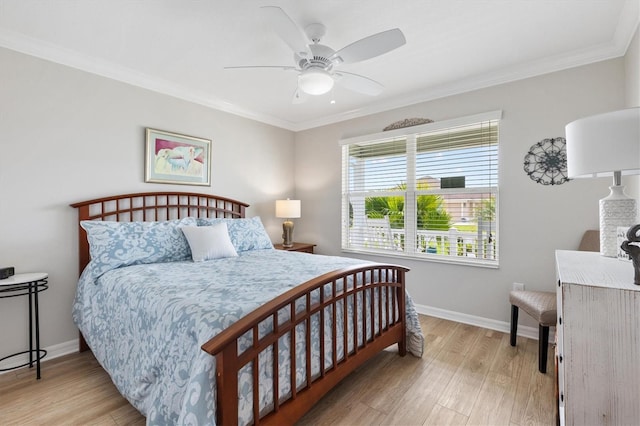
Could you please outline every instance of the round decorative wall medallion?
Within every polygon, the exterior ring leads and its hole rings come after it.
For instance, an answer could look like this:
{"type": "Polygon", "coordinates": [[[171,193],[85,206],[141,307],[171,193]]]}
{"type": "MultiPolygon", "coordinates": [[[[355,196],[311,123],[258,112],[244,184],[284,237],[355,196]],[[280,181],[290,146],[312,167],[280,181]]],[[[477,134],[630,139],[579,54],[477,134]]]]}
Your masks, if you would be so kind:
{"type": "Polygon", "coordinates": [[[566,139],[561,136],[556,138],[546,138],[531,146],[524,158],[524,170],[531,179],[540,184],[545,185],[559,185],[568,181],[567,172],[566,139]]]}

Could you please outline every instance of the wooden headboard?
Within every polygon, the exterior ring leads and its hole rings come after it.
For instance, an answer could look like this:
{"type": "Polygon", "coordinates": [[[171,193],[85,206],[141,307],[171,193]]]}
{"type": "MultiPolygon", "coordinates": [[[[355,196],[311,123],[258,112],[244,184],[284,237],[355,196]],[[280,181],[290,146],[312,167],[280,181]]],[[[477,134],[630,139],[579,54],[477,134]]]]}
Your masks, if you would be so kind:
{"type": "Polygon", "coordinates": [[[79,272],[81,273],[90,260],[89,247],[86,232],[80,226],[80,221],[89,220],[127,222],[138,221],[161,221],[179,219],[186,217],[217,218],[245,218],[245,210],[250,204],[214,195],[184,192],[145,192],[110,196],[71,204],[71,206],[78,209],[79,261],[79,272]]]}

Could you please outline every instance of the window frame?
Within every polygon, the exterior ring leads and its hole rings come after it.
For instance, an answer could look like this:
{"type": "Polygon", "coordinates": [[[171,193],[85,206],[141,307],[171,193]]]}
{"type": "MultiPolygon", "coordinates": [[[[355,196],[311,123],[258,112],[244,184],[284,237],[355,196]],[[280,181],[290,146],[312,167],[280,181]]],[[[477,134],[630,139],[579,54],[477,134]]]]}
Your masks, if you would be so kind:
{"type": "MultiPolygon", "coordinates": [[[[341,190],[341,248],[342,252],[408,258],[433,262],[460,264],[480,267],[499,268],[499,177],[500,159],[499,153],[500,137],[499,133],[502,110],[488,112],[383,132],[341,139],[339,143],[342,149],[341,160],[341,190]],[[416,251],[415,244],[405,245],[404,251],[350,246],[348,239],[350,232],[350,201],[353,195],[359,193],[348,188],[350,181],[348,174],[351,167],[347,164],[349,156],[348,147],[355,144],[362,145],[373,145],[398,139],[408,140],[404,156],[417,156],[417,140],[422,134],[458,127],[484,123],[497,120],[498,134],[496,138],[498,159],[496,184],[476,189],[472,188],[464,188],[467,193],[480,192],[493,194],[495,206],[495,215],[492,224],[495,230],[494,239],[495,257],[491,259],[481,259],[464,256],[439,254],[435,255],[416,251]]],[[[416,207],[416,200],[419,195],[426,194],[440,195],[460,191],[443,188],[420,190],[416,187],[415,161],[407,161],[406,168],[407,172],[406,183],[408,190],[402,191],[385,190],[381,191],[362,191],[365,197],[404,195],[404,225],[405,241],[417,241],[418,228],[416,207]]]]}

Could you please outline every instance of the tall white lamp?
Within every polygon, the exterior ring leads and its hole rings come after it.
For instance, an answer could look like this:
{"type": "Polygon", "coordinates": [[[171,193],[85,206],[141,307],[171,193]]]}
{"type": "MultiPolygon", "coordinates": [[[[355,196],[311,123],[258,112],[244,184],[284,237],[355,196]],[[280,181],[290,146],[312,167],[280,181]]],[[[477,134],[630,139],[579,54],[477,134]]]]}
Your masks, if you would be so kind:
{"type": "Polygon", "coordinates": [[[300,200],[293,200],[287,199],[285,200],[276,200],[276,217],[286,219],[283,223],[283,247],[288,248],[293,246],[293,233],[294,225],[292,219],[301,217],[301,204],[300,200]]]}
{"type": "Polygon", "coordinates": [[[640,107],[636,107],[592,116],[573,121],[566,126],[566,142],[568,177],[575,178],[614,176],[610,194],[599,201],[600,233],[600,251],[603,256],[616,257],[618,251],[616,230],[618,226],[630,226],[634,224],[637,212],[635,199],[629,198],[624,192],[624,188],[621,184],[621,175],[640,174],[640,107]]]}

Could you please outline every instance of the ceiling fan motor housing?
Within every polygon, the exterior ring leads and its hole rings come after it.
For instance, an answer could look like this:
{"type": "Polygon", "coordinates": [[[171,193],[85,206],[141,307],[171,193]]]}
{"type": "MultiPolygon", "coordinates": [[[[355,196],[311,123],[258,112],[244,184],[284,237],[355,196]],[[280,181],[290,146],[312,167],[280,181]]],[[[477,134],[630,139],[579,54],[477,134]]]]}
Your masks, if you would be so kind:
{"type": "Polygon", "coordinates": [[[333,66],[333,62],[329,59],[335,52],[334,50],[327,46],[319,44],[312,44],[308,46],[313,55],[311,58],[299,56],[297,53],[293,55],[296,62],[301,70],[305,70],[311,68],[320,68],[330,72],[333,66]]]}

